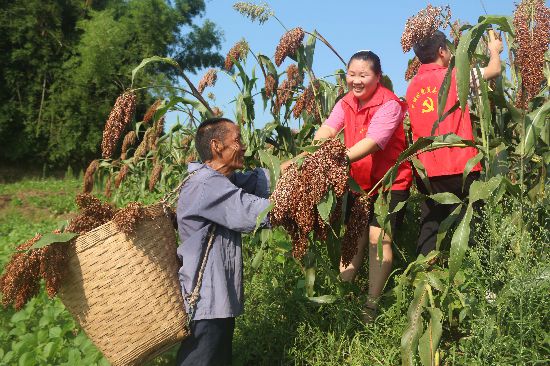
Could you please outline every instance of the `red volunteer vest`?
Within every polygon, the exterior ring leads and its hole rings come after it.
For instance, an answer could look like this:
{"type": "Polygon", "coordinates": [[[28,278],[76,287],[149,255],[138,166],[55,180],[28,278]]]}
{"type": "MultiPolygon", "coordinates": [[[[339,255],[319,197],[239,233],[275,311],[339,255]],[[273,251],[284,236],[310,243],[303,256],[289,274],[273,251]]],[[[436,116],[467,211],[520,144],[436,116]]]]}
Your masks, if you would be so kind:
{"type": "MultiPolygon", "coordinates": [[[[408,110],[413,138],[415,141],[421,137],[431,136],[431,131],[434,123],[438,118],[438,94],[444,78],[447,68],[434,63],[421,65],[416,76],[412,80],[407,88],[406,98],[408,105],[408,110]]],[[[452,148],[443,148],[419,154],[418,157],[424,166],[429,177],[462,174],[468,160],[478,154],[477,148],[470,147],[462,148],[454,147],[452,148]]],[[[453,133],[465,139],[474,140],[468,105],[463,114],[460,108],[441,121],[434,135],[442,135],[448,133],[453,133]]],[[[450,88],[444,111],[449,110],[458,100],[455,71],[454,69],[452,73],[450,88]]],[[[479,162],[471,171],[478,171],[482,169],[479,162]]]]}
{"type": "MultiPolygon", "coordinates": [[[[367,104],[358,109],[358,101],[350,91],[342,100],[342,106],[345,115],[344,136],[344,141],[347,148],[351,147],[366,136],[372,117],[381,106],[388,101],[395,100],[401,104],[402,108],[406,108],[403,102],[394,94],[389,90],[379,84],[373,95],[367,104]]],[[[397,127],[387,144],[384,150],[380,150],[361,159],[351,164],[351,175],[356,182],[365,190],[370,190],[396,162],[399,155],[406,147],[406,142],[402,121],[397,127]]],[[[412,170],[409,162],[404,162],[398,169],[397,176],[390,190],[405,190],[409,189],[412,183],[412,170]]]]}

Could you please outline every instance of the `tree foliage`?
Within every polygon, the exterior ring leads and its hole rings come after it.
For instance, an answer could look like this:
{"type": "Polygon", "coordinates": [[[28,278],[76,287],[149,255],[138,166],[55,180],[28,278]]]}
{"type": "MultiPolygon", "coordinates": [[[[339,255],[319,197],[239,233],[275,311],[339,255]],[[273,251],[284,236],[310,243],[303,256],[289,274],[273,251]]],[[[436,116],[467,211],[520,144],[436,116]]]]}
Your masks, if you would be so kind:
{"type": "MultiPolygon", "coordinates": [[[[205,12],[204,0],[130,0],[82,1],[78,0],[30,1],[15,0],[4,6],[0,13],[0,47],[3,56],[0,60],[0,144],[0,158],[3,162],[45,164],[53,165],[80,164],[97,154],[101,139],[101,132],[112,103],[121,92],[130,85],[130,70],[142,59],[153,55],[172,56],[185,69],[192,72],[199,68],[218,65],[224,60],[218,52],[222,35],[220,30],[208,19],[198,26],[195,19],[205,12]]],[[[174,82],[177,78],[175,71],[161,64],[140,74],[140,82],[155,84],[168,80],[174,82]]],[[[149,91],[142,91],[138,111],[143,111],[153,98],[149,91]]]]}

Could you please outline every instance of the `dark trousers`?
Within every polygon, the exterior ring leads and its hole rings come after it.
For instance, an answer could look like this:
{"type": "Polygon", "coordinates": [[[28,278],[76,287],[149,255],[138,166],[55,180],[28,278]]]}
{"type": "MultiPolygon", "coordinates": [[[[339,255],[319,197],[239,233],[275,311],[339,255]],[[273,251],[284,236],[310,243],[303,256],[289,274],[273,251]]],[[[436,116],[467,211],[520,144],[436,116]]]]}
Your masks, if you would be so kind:
{"type": "Polygon", "coordinates": [[[176,362],[176,366],[223,366],[232,364],[232,342],[235,325],[235,318],[223,318],[219,319],[208,319],[192,321],[190,325],[191,334],[183,341],[177,355],[176,362]]]}
{"type": "MultiPolygon", "coordinates": [[[[437,235],[441,222],[449,216],[456,208],[458,204],[447,205],[439,204],[429,198],[421,204],[421,215],[420,232],[417,244],[417,255],[422,254],[426,256],[429,252],[436,249],[437,235]]],[[[429,182],[431,187],[431,193],[424,184],[422,180],[416,177],[417,188],[422,193],[427,195],[437,193],[451,192],[462,200],[467,196],[471,185],[475,180],[479,179],[479,172],[472,172],[467,177],[464,186],[462,190],[462,174],[436,177],[429,178],[429,182]]],[[[465,209],[463,207],[456,222],[460,222],[465,213],[465,209]]]]}

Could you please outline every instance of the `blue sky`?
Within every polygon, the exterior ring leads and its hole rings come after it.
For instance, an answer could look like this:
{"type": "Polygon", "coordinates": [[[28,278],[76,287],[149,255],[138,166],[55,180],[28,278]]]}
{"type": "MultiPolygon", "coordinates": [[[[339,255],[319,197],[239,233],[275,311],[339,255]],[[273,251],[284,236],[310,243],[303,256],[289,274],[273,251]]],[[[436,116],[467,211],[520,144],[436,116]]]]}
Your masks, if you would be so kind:
{"type": "MultiPolygon", "coordinates": [[[[299,26],[310,32],[316,30],[325,37],[346,61],[356,50],[369,49],[378,54],[381,59],[383,72],[389,75],[393,83],[395,93],[399,96],[404,96],[407,85],[404,76],[408,60],[413,57],[412,51],[406,54],[402,52],[400,40],[407,18],[415,14],[427,5],[427,1],[398,0],[386,1],[359,0],[335,2],[307,0],[281,0],[277,1],[266,1],[285,26],[290,29],[299,26]]],[[[285,31],[274,18],[261,25],[257,22],[253,23],[233,9],[234,1],[220,0],[206,0],[206,12],[204,18],[214,21],[224,33],[224,40],[221,52],[224,56],[234,44],[242,38],[246,39],[255,54],[260,53],[273,57],[278,41],[285,31]]],[[[483,5],[489,14],[511,15],[515,8],[514,1],[502,0],[469,0],[439,1],[435,0],[428,2],[435,6],[450,5],[453,20],[458,19],[475,25],[479,16],[485,14],[483,5]]],[[[212,91],[216,97],[214,104],[222,109],[226,117],[233,118],[235,106],[231,101],[237,93],[237,89],[226,74],[220,73],[215,87],[206,89],[205,94],[212,91]]],[[[337,57],[321,42],[317,42],[313,66],[317,77],[333,74],[335,70],[344,67],[337,57]]],[[[256,125],[260,126],[271,121],[269,115],[262,112],[263,103],[258,99],[256,105],[256,125]]],[[[196,83],[201,79],[202,71],[189,77],[196,83]]],[[[176,114],[172,113],[168,117],[168,125],[175,122],[176,114]]],[[[249,55],[247,68],[251,69],[255,60],[249,55]]],[[[283,71],[291,61],[287,59],[279,69],[283,71]]],[[[263,80],[258,80],[258,88],[263,87],[263,80]]],[[[261,1],[251,1],[257,4],[261,1]]]]}

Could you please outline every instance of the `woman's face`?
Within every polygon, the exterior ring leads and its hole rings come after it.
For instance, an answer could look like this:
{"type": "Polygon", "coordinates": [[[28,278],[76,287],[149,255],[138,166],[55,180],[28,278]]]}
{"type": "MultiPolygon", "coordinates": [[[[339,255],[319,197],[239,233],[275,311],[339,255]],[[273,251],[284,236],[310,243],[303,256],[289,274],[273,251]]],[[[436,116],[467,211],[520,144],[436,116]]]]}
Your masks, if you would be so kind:
{"type": "Polygon", "coordinates": [[[353,92],[353,94],[359,101],[361,105],[368,101],[375,91],[381,76],[377,74],[371,69],[371,62],[357,59],[353,59],[349,65],[347,72],[346,79],[349,90],[353,92]]]}

